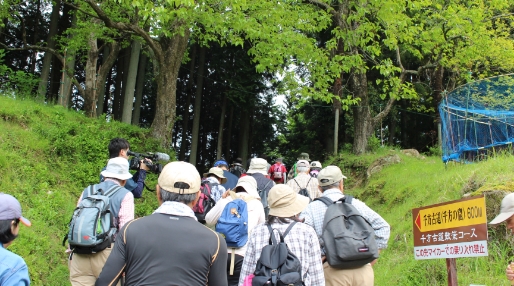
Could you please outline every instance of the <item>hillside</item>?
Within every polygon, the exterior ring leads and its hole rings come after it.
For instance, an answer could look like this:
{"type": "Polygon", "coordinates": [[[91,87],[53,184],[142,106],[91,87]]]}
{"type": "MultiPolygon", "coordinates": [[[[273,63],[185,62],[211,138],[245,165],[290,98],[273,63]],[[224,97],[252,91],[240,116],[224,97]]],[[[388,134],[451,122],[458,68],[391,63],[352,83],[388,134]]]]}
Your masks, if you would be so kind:
{"type": "MultiPolygon", "coordinates": [[[[22,227],[19,237],[9,249],[24,257],[28,264],[33,285],[68,285],[67,257],[62,242],[70,216],[79,194],[86,185],[97,182],[100,169],[104,166],[108,156],[106,146],[111,138],[122,137],[129,139],[132,150],[140,152],[160,151],[156,142],[148,139],[148,134],[146,130],[116,122],[106,122],[104,118],[88,119],[79,113],[66,110],[60,107],[0,96],[0,190],[14,195],[21,201],[24,213],[34,224],[31,228],[22,227]]],[[[447,285],[445,260],[415,261],[413,255],[411,209],[419,207],[459,199],[465,194],[498,191],[511,191],[514,172],[511,155],[502,155],[484,162],[473,164],[452,164],[445,167],[439,157],[418,157],[408,156],[393,148],[381,148],[375,153],[356,157],[349,154],[342,154],[324,162],[323,166],[337,163],[348,178],[346,182],[346,192],[364,201],[384,217],[391,225],[392,231],[388,249],[382,255],[375,267],[375,285],[447,285]],[[392,154],[399,158],[399,162],[385,167],[368,178],[366,174],[369,167],[380,158],[386,158],[392,154]]],[[[512,243],[503,226],[490,230],[489,256],[482,258],[457,258],[457,272],[459,285],[509,285],[503,274],[505,265],[513,256],[512,243]]],[[[144,190],[144,198],[136,200],[136,216],[150,214],[157,205],[154,193],[144,190]]],[[[155,185],[156,175],[152,173],[146,181],[151,188],[155,185]]],[[[488,210],[489,219],[495,215],[495,210],[488,210]]]]}

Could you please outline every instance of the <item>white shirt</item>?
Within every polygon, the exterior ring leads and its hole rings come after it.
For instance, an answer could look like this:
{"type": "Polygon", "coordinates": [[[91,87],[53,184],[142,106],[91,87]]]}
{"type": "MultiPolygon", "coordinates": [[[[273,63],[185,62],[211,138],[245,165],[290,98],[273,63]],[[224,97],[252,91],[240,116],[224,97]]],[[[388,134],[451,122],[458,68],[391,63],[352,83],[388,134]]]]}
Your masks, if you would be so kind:
{"type": "MultiPolygon", "coordinates": [[[[253,230],[257,225],[265,222],[264,208],[260,200],[248,194],[249,193],[241,192],[236,195],[246,198],[247,202],[248,220],[248,235],[249,239],[253,230]],[[247,196],[248,197],[252,197],[255,199],[248,200],[247,196]]],[[[226,205],[233,200],[231,196],[226,197],[218,201],[214,207],[206,214],[205,219],[207,225],[215,225],[220,217],[226,205]]],[[[243,256],[246,254],[247,245],[243,245],[245,246],[239,248],[235,248],[235,254],[243,256]]],[[[233,248],[228,247],[228,253],[231,253],[233,248]]]]}

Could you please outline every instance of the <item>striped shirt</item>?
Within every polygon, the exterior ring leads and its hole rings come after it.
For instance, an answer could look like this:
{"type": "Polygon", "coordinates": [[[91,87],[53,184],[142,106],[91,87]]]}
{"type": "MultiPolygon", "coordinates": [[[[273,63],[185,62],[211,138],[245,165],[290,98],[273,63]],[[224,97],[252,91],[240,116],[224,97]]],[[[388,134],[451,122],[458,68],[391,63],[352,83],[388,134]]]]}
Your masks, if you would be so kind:
{"type": "MultiPolygon", "coordinates": [[[[287,235],[284,240],[291,252],[297,256],[301,263],[302,267],[302,273],[304,285],[308,286],[310,285],[321,286],[325,285],[325,280],[319,245],[316,239],[316,234],[311,227],[302,223],[296,223],[287,235]]],[[[243,283],[245,278],[250,274],[254,273],[258,259],[260,258],[262,248],[269,243],[270,234],[266,224],[261,224],[256,226],[251,235],[247,244],[247,249],[240,274],[239,285],[243,283]]],[[[272,228],[284,233],[289,224],[274,222],[272,228]]],[[[279,240],[278,232],[274,232],[276,239],[279,240]]]]}
{"type": "Polygon", "coordinates": [[[293,188],[294,191],[298,193],[302,188],[307,188],[309,195],[312,200],[321,196],[321,192],[319,190],[318,186],[319,184],[317,178],[314,178],[309,175],[305,173],[299,173],[295,178],[288,181],[287,184],[288,185],[293,188]]]}
{"type": "MultiPolygon", "coordinates": [[[[390,226],[382,217],[370,208],[363,202],[354,198],[351,203],[371,225],[375,231],[375,237],[378,248],[383,249],[387,248],[387,244],[390,234],[390,226]]],[[[327,207],[322,201],[314,201],[307,206],[307,208],[300,214],[300,218],[306,218],[304,223],[313,227],[318,237],[321,247],[321,251],[324,255],[324,243],[322,237],[323,225],[325,214],[327,207]]],[[[334,201],[338,200],[344,196],[342,192],[338,189],[330,189],[323,192],[322,196],[327,197],[334,201]]]]}

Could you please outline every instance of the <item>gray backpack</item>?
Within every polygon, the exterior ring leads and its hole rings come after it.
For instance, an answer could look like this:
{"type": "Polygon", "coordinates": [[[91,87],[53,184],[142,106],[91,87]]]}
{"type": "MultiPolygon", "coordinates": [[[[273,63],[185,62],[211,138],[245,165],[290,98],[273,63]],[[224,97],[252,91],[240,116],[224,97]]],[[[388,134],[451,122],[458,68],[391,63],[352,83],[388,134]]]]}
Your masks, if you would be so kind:
{"type": "Polygon", "coordinates": [[[324,247],[327,260],[330,266],[334,268],[345,269],[356,268],[371,262],[379,257],[378,248],[375,239],[375,232],[371,225],[351,203],[352,197],[347,195],[335,202],[326,197],[314,199],[324,202],[328,207],[324,219],[322,236],[324,243],[324,247]]]}
{"type": "Polygon", "coordinates": [[[269,212],[269,207],[267,199],[268,194],[266,191],[266,189],[272,181],[270,180],[269,180],[262,189],[257,189],[257,191],[261,199],[261,202],[264,208],[265,212],[265,216],[267,217],[269,212]]]}
{"type": "Polygon", "coordinates": [[[91,185],[86,190],[80,203],[75,209],[69,224],[69,233],[64,237],[63,246],[67,239],[71,249],[74,253],[83,254],[89,254],[101,251],[110,246],[113,241],[113,236],[116,231],[113,215],[110,210],[110,197],[123,187],[116,185],[113,186],[106,191],[100,190],[95,190],[95,185],[91,185]]]}

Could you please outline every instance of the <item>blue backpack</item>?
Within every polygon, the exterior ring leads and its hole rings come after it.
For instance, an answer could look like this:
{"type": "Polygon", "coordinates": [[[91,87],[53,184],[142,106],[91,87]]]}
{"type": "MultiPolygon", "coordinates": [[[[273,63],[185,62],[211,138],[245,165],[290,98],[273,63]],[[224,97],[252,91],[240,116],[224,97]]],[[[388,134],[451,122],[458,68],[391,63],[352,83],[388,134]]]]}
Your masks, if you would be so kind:
{"type": "Polygon", "coordinates": [[[235,193],[231,191],[230,194],[233,200],[226,205],[215,227],[216,232],[222,234],[226,241],[227,247],[232,248],[231,261],[229,275],[233,275],[234,271],[235,253],[235,248],[239,248],[245,245],[248,240],[248,218],[247,201],[255,198],[248,197],[246,200],[244,198],[238,197],[235,193]]]}
{"type": "Polygon", "coordinates": [[[215,230],[223,235],[226,241],[227,247],[238,248],[243,246],[247,243],[248,237],[248,215],[247,204],[245,200],[236,196],[234,192],[230,192],[231,196],[234,199],[226,205],[215,227],[215,230]]]}

